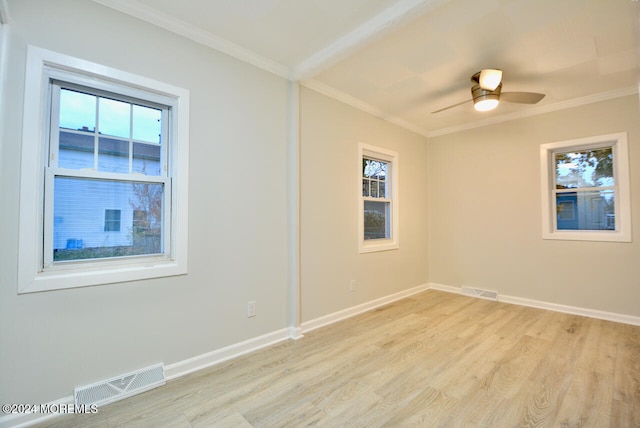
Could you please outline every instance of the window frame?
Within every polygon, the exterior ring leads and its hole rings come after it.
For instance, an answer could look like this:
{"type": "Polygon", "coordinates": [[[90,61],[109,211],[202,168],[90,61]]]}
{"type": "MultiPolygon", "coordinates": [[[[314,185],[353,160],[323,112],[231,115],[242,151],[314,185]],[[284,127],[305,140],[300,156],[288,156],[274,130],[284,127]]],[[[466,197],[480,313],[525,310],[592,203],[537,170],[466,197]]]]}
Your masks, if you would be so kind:
{"type": "Polygon", "coordinates": [[[358,239],[359,253],[367,253],[399,249],[399,156],[397,152],[383,148],[363,143],[358,143],[358,239]],[[379,201],[385,202],[389,204],[390,216],[389,226],[391,238],[369,239],[365,239],[364,228],[364,204],[366,200],[379,201]],[[370,198],[363,196],[362,185],[362,167],[364,158],[372,159],[382,161],[387,163],[387,182],[386,186],[388,194],[386,198],[370,198]]]}
{"type": "MultiPolygon", "coordinates": [[[[540,148],[542,211],[542,239],[557,240],[597,241],[612,242],[632,242],[631,226],[630,189],[627,132],[617,133],[542,144],[540,148]],[[607,147],[612,147],[613,163],[614,185],[604,190],[614,190],[615,230],[574,230],[557,228],[557,210],[555,198],[555,168],[554,154],[572,151],[581,151],[607,147]]],[[[600,189],[595,186],[594,190],[600,189]]]]}
{"type": "Polygon", "coordinates": [[[189,91],[169,84],[66,55],[29,45],[27,51],[22,133],[22,146],[18,264],[18,294],[123,282],[183,274],[187,274],[189,114],[189,91]],[[116,94],[124,99],[139,99],[149,103],[168,106],[166,144],[166,174],[161,176],[141,176],[145,182],[169,183],[165,190],[165,214],[169,214],[165,226],[168,247],[163,255],[154,255],[54,263],[48,266],[45,248],[54,248],[46,228],[52,228],[53,216],[53,202],[52,183],[55,176],[89,176],[111,180],[127,180],[121,175],[93,170],[81,172],[49,166],[48,157],[56,154],[49,152],[51,129],[52,99],[55,82],[63,82],[87,88],[93,91],[116,94]]]}

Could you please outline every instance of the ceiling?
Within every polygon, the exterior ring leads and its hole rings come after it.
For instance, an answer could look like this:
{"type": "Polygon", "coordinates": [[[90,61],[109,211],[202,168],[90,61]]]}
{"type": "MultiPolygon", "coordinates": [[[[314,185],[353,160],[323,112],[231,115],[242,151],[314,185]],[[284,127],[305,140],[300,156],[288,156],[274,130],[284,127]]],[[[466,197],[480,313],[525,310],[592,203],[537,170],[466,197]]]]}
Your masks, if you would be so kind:
{"type": "Polygon", "coordinates": [[[423,135],[430,136],[626,95],[638,92],[640,61],[640,1],[634,0],[282,0],[93,0],[157,25],[336,98],[423,135]],[[481,113],[474,110],[471,102],[436,114],[430,112],[470,99],[470,76],[483,68],[503,69],[503,92],[522,91],[545,93],[545,98],[536,105],[501,103],[495,111],[481,113]]]}

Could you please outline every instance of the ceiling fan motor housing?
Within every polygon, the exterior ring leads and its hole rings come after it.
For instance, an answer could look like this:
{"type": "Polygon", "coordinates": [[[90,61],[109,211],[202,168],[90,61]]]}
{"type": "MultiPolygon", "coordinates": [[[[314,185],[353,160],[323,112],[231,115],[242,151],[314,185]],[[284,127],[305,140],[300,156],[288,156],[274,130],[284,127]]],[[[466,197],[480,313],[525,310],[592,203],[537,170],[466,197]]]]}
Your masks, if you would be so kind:
{"type": "Polygon", "coordinates": [[[471,80],[473,84],[471,91],[475,110],[484,111],[490,110],[496,107],[499,101],[502,85],[501,81],[496,88],[492,90],[482,88],[479,82],[480,71],[472,76],[471,80]]]}
{"type": "Polygon", "coordinates": [[[472,96],[474,101],[478,101],[486,99],[499,99],[500,94],[502,85],[501,83],[494,91],[483,89],[478,85],[474,85],[471,90],[472,96]]]}

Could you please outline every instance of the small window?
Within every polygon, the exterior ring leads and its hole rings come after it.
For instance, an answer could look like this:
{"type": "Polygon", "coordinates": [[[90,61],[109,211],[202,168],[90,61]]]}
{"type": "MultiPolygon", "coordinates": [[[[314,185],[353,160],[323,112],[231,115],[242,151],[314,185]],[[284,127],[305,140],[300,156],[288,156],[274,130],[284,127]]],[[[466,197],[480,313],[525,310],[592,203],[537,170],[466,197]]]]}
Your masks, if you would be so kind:
{"type": "Polygon", "coordinates": [[[104,232],[119,232],[120,228],[121,210],[108,209],[104,211],[105,213],[104,232]]]}
{"type": "Polygon", "coordinates": [[[398,157],[397,153],[371,146],[361,144],[359,160],[360,170],[359,198],[360,202],[359,216],[360,252],[380,251],[398,248],[398,194],[397,189],[398,165],[398,157]]]}
{"type": "Polygon", "coordinates": [[[186,273],[188,168],[188,91],[139,76],[30,46],[28,50],[23,127],[20,239],[22,243],[19,255],[19,292],[31,292],[135,280],[186,273]]]}
{"type": "Polygon", "coordinates": [[[631,240],[628,166],[626,133],[602,136],[541,145],[541,164],[543,204],[543,234],[545,239],[590,240],[599,241],[620,241],[627,242],[631,240]]]}

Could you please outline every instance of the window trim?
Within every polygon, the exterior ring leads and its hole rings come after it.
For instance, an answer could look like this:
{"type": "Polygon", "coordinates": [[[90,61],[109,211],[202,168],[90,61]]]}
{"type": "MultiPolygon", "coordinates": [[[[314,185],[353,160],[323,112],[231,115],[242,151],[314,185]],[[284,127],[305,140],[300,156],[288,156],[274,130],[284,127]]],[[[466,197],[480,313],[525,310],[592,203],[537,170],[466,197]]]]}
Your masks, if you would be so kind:
{"type": "Polygon", "coordinates": [[[540,148],[542,221],[542,239],[557,240],[599,241],[610,242],[632,242],[631,221],[629,168],[627,132],[617,133],[542,144],[540,148]],[[555,152],[567,152],[567,149],[583,150],[600,147],[612,147],[614,163],[614,198],[616,218],[616,227],[615,231],[607,230],[558,230],[556,223],[556,204],[552,187],[554,183],[555,165],[552,158],[555,152]]]}
{"type": "Polygon", "coordinates": [[[399,249],[399,156],[397,152],[379,147],[359,142],[358,147],[358,241],[359,253],[367,253],[399,249]],[[374,158],[388,163],[388,167],[391,171],[390,178],[390,183],[387,184],[391,194],[390,198],[385,198],[382,200],[390,203],[391,218],[390,225],[391,238],[385,239],[364,239],[364,204],[365,198],[362,194],[362,161],[363,157],[374,158]]]}
{"type": "MultiPolygon", "coordinates": [[[[23,111],[18,262],[18,294],[122,282],[187,274],[188,222],[189,90],[134,74],[30,45],[27,49],[27,55],[23,111]],[[51,172],[45,155],[49,144],[49,120],[45,120],[50,114],[50,81],[59,80],[171,106],[169,131],[168,176],[172,183],[169,198],[171,218],[166,227],[171,229],[169,257],[155,255],[129,259],[79,262],[50,269],[43,269],[45,190],[46,174],[51,172]]],[[[150,175],[144,180],[152,181],[157,179],[150,175]]]]}

